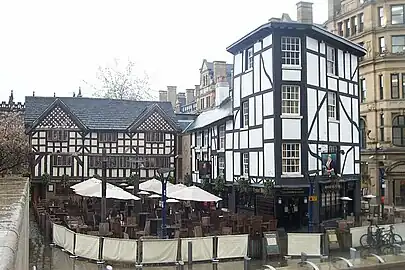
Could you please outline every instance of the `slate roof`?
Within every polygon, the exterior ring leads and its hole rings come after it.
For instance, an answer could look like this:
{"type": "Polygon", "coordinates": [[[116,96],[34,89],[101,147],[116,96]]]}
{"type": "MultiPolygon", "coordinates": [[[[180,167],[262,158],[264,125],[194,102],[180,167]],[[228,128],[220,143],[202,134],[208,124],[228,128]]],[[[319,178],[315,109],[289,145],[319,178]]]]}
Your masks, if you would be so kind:
{"type": "Polygon", "coordinates": [[[197,118],[197,115],[193,114],[178,113],[177,115],[176,113],[176,118],[179,128],[183,131],[185,131],[188,126],[197,118]]]}
{"type": "Polygon", "coordinates": [[[186,130],[183,132],[189,132],[194,130],[203,128],[215,123],[223,119],[234,116],[233,115],[232,108],[232,101],[229,97],[228,99],[223,102],[220,107],[217,107],[211,110],[201,113],[192,124],[188,126],[186,130]]]}
{"type": "Polygon", "coordinates": [[[119,130],[127,129],[149,106],[156,104],[170,117],[176,122],[173,108],[170,102],[146,101],[120,100],[97,98],[75,97],[47,97],[27,96],[25,99],[25,124],[29,126],[31,124],[57,99],[61,100],[70,110],[87,128],[92,129],[119,130]]]}

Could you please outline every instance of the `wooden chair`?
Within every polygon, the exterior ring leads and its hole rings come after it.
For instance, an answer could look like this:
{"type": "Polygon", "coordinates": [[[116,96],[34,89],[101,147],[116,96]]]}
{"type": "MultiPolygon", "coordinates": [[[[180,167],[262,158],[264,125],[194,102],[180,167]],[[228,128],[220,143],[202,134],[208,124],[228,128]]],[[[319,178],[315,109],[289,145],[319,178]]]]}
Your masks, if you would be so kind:
{"type": "Polygon", "coordinates": [[[150,220],[147,220],[145,224],[144,230],[142,231],[137,231],[136,233],[136,237],[149,236],[150,232],[150,220]]]}

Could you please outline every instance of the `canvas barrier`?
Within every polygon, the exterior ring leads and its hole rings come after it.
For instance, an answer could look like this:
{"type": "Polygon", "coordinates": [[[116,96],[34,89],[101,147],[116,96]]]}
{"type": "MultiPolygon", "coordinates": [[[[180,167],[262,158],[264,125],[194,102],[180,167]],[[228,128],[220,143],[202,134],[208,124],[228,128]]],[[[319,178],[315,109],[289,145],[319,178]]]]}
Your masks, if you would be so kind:
{"type": "MultiPolygon", "coordinates": [[[[351,237],[352,241],[352,247],[356,248],[361,246],[360,240],[362,236],[368,232],[368,227],[370,226],[363,226],[361,227],[356,227],[350,228],[351,237]]],[[[390,225],[394,225],[394,233],[399,234],[405,241],[405,223],[396,223],[398,224],[379,225],[379,227],[384,229],[385,230],[389,230],[390,225]]],[[[373,229],[373,232],[375,232],[375,229],[373,229]]]]}
{"type": "Polygon", "coordinates": [[[192,260],[193,262],[204,261],[212,260],[213,256],[213,251],[214,239],[213,235],[208,237],[188,238],[181,239],[181,257],[183,261],[188,261],[188,242],[192,242],[192,260]]]}
{"type": "Polygon", "coordinates": [[[178,249],[178,239],[143,239],[142,242],[142,250],[143,258],[142,263],[147,264],[168,263],[172,263],[176,262],[177,253],[178,249]]]}
{"type": "Polygon", "coordinates": [[[287,233],[288,243],[288,256],[300,256],[302,252],[307,254],[309,256],[320,256],[322,253],[321,242],[322,234],[314,233],[287,233]]]}
{"type": "Polygon", "coordinates": [[[60,247],[64,248],[65,242],[65,236],[66,228],[62,226],[57,224],[53,224],[53,240],[54,244],[60,247]]]}
{"type": "Polygon", "coordinates": [[[246,256],[247,256],[248,248],[248,235],[221,235],[223,236],[218,236],[217,259],[221,259],[242,258],[246,256]]]}
{"type": "Polygon", "coordinates": [[[103,246],[102,255],[103,260],[110,261],[128,262],[132,263],[136,263],[137,245],[136,240],[124,239],[108,238],[104,238],[103,246]]]}
{"type": "Polygon", "coordinates": [[[76,255],[83,258],[94,260],[98,260],[99,258],[99,252],[100,238],[96,236],[80,234],[76,234],[76,236],[75,255],[76,255]]]}
{"type": "Polygon", "coordinates": [[[66,228],[65,229],[65,242],[63,248],[71,254],[74,254],[74,246],[75,232],[72,231],[66,228]]]}

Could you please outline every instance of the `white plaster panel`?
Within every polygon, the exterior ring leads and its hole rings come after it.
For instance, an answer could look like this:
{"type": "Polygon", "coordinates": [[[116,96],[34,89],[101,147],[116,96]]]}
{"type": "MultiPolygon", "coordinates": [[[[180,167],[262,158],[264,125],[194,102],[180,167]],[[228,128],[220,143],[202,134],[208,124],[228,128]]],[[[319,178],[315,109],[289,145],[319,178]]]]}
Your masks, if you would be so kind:
{"type": "Polygon", "coordinates": [[[239,137],[240,143],[240,149],[245,149],[249,147],[248,144],[248,132],[246,129],[245,131],[241,131],[239,134],[240,138],[239,137]]]}
{"type": "Polygon", "coordinates": [[[253,82],[254,88],[253,90],[255,93],[260,91],[260,55],[255,55],[254,58],[254,66],[253,75],[254,77],[253,82]]]}
{"type": "Polygon", "coordinates": [[[354,157],[355,161],[360,161],[360,148],[357,146],[355,146],[354,149],[354,157]]]}
{"type": "Polygon", "coordinates": [[[334,142],[338,142],[339,140],[339,124],[334,122],[329,122],[329,141],[334,142]]]}
{"type": "Polygon", "coordinates": [[[342,175],[353,174],[354,174],[354,154],[353,150],[349,151],[349,149],[352,147],[348,146],[341,146],[341,148],[345,153],[346,154],[342,156],[341,161],[342,159],[341,165],[341,169],[342,175]],[[346,162],[343,161],[346,159],[346,162]]]}
{"type": "Polygon", "coordinates": [[[233,141],[234,149],[239,149],[238,142],[239,144],[239,132],[234,132],[233,135],[233,141]]]}
{"type": "MultiPolygon", "coordinates": [[[[313,156],[312,156],[310,152],[308,152],[308,170],[317,170],[318,160],[318,159],[313,156]]],[[[309,144],[309,149],[313,152],[311,153],[317,154],[318,150],[317,149],[317,145],[315,144],[309,144]]]]}
{"type": "Polygon", "coordinates": [[[326,88],[326,61],[325,57],[320,57],[320,67],[319,65],[320,73],[320,87],[325,88],[326,88]]]}
{"type": "Polygon", "coordinates": [[[307,72],[307,83],[315,86],[319,86],[319,71],[318,73],[319,67],[318,56],[314,54],[310,53],[307,53],[307,70],[310,72],[307,72]]]}
{"type": "Polygon", "coordinates": [[[241,81],[242,79],[241,99],[242,98],[252,94],[253,92],[253,72],[249,72],[242,75],[241,81]]]}
{"type": "Polygon", "coordinates": [[[258,153],[256,152],[250,152],[249,155],[249,176],[258,176],[258,153]]]}
{"type": "Polygon", "coordinates": [[[340,141],[343,142],[352,142],[351,125],[350,121],[346,115],[343,109],[344,107],[350,117],[352,115],[351,110],[351,98],[343,96],[339,96],[342,103],[340,107],[340,122],[341,126],[340,131],[340,141]]]}
{"type": "Polygon", "coordinates": [[[262,53],[263,62],[261,66],[261,90],[267,90],[272,88],[272,84],[271,83],[273,80],[272,58],[272,49],[270,48],[262,53]]]}
{"type": "Polygon", "coordinates": [[[318,52],[318,40],[314,39],[310,37],[306,37],[306,40],[307,48],[314,51],[318,52]]]}
{"type": "Polygon", "coordinates": [[[274,114],[274,109],[273,96],[273,92],[268,92],[263,95],[263,100],[264,112],[264,116],[270,116],[274,114]]]}
{"type": "Polygon", "coordinates": [[[264,171],[265,169],[264,177],[273,177],[275,176],[274,151],[274,144],[272,143],[265,143],[264,146],[264,167],[265,165],[264,171]]]}
{"type": "Polygon", "coordinates": [[[255,109],[256,111],[255,104],[255,97],[250,97],[249,100],[249,125],[252,126],[256,125],[255,116],[255,109]]]}
{"type": "Polygon", "coordinates": [[[308,132],[310,131],[311,125],[313,121],[314,121],[314,124],[311,131],[309,135],[309,140],[317,140],[317,121],[313,119],[315,119],[318,106],[316,92],[317,94],[317,90],[309,88],[307,88],[307,99],[308,107],[307,105],[308,123],[308,132]]]}
{"type": "Polygon", "coordinates": [[[263,42],[260,41],[256,42],[253,46],[253,50],[255,53],[260,51],[262,48],[262,43],[263,42]]]}
{"type": "Polygon", "coordinates": [[[236,108],[240,106],[240,98],[241,98],[240,94],[241,88],[241,84],[240,77],[236,77],[235,79],[234,77],[233,92],[233,107],[236,108]]]}
{"type": "Polygon", "coordinates": [[[332,77],[328,77],[328,89],[332,90],[337,91],[337,79],[332,77]]]}
{"type": "Polygon", "coordinates": [[[301,81],[301,70],[291,70],[283,69],[282,72],[282,78],[283,80],[294,81],[301,81]]]}
{"type": "MultiPolygon", "coordinates": [[[[327,127],[328,123],[327,114],[327,103],[326,98],[320,109],[318,114],[319,122],[319,140],[323,141],[327,141],[327,127]]],[[[326,93],[323,91],[318,91],[318,104],[320,104],[326,93]]]]}
{"type": "Polygon", "coordinates": [[[325,54],[325,43],[321,42],[320,45],[320,52],[321,54],[325,54]]]}
{"type": "Polygon", "coordinates": [[[354,96],[359,97],[358,86],[357,84],[353,84],[353,95],[356,95],[354,96]]]}
{"type": "Polygon", "coordinates": [[[241,73],[242,71],[243,58],[243,54],[241,53],[239,53],[234,56],[234,75],[237,75],[241,73]]]}
{"type": "Polygon", "coordinates": [[[346,93],[348,93],[348,83],[345,81],[339,80],[339,92],[346,93]]]}
{"type": "Polygon", "coordinates": [[[226,136],[225,142],[226,146],[226,149],[232,149],[233,147],[233,142],[232,137],[233,139],[233,134],[231,133],[227,133],[226,136]]]}
{"type": "Polygon", "coordinates": [[[233,121],[232,120],[228,120],[227,122],[226,120],[226,129],[227,131],[232,130],[233,130],[233,121]]]}
{"type": "MultiPolygon", "coordinates": [[[[351,99],[352,101],[352,110],[353,108],[352,117],[352,121],[355,122],[359,127],[359,119],[358,104],[358,100],[356,99],[351,99]]],[[[353,143],[359,143],[359,135],[360,137],[359,131],[360,133],[359,128],[358,130],[354,124],[353,126],[353,143]]]]}
{"type": "Polygon", "coordinates": [[[241,175],[241,164],[240,153],[238,152],[234,152],[234,157],[233,155],[234,161],[232,165],[234,168],[234,175],[241,175]]]}
{"type": "Polygon", "coordinates": [[[272,45],[272,35],[270,35],[266,37],[263,39],[263,48],[265,48],[271,45],[272,45]]]}
{"type": "Polygon", "coordinates": [[[256,99],[256,122],[255,120],[256,125],[260,125],[262,124],[263,116],[262,99],[262,95],[260,95],[255,97],[256,99]]]}
{"type": "Polygon", "coordinates": [[[236,130],[240,129],[240,113],[241,115],[240,109],[236,110],[234,112],[234,118],[235,120],[234,125],[235,123],[235,128],[236,130]]]}
{"type": "Polygon", "coordinates": [[[262,139],[262,128],[258,128],[254,129],[250,129],[249,132],[249,148],[261,148],[263,144],[262,139]]]}
{"type": "Polygon", "coordinates": [[[356,69],[358,65],[358,57],[354,55],[351,54],[351,70],[352,72],[351,77],[353,77],[353,81],[357,82],[357,71],[356,69]]]}
{"type": "Polygon", "coordinates": [[[233,159],[233,152],[231,151],[226,151],[225,154],[225,160],[226,164],[225,169],[226,181],[229,182],[233,182],[233,165],[234,167],[233,159]]]}
{"type": "Polygon", "coordinates": [[[338,50],[337,57],[338,69],[338,73],[339,77],[344,78],[344,66],[343,64],[344,54],[342,50],[338,50]]]}
{"type": "Polygon", "coordinates": [[[301,139],[301,119],[282,119],[282,138],[285,139],[301,139]]]}
{"type": "Polygon", "coordinates": [[[263,153],[264,152],[260,151],[258,153],[258,176],[261,176],[262,178],[263,174],[264,167],[263,153]]]}
{"type": "Polygon", "coordinates": [[[350,54],[348,53],[344,53],[345,63],[345,78],[349,80],[350,80],[350,54]]]}
{"type": "Polygon", "coordinates": [[[349,92],[347,92],[351,95],[354,95],[354,88],[352,83],[348,83],[349,87],[349,92]]]}
{"type": "Polygon", "coordinates": [[[266,118],[268,119],[264,119],[263,125],[264,131],[264,139],[274,139],[274,119],[272,118],[266,118]]]}

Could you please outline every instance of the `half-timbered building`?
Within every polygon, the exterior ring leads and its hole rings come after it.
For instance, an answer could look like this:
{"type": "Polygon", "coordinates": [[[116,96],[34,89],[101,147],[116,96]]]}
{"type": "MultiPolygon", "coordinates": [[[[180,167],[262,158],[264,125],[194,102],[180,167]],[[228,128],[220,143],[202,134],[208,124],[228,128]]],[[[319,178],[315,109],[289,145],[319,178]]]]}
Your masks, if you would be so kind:
{"type": "Polygon", "coordinates": [[[168,102],[137,101],[74,97],[26,97],[25,108],[25,119],[26,131],[29,136],[32,148],[31,171],[33,183],[43,181],[46,175],[51,183],[61,182],[62,177],[68,176],[70,181],[79,182],[87,179],[95,175],[102,175],[102,165],[103,161],[102,152],[106,150],[107,170],[107,180],[114,182],[126,181],[134,172],[139,173],[140,179],[148,179],[154,177],[158,168],[175,167],[177,125],[172,105],[168,102]]]}
{"type": "Polygon", "coordinates": [[[353,203],[349,203],[348,212],[358,215],[360,210],[360,176],[359,113],[358,58],[366,53],[362,48],[311,23],[303,23],[274,19],[261,26],[228,47],[227,51],[234,55],[233,109],[233,135],[231,143],[227,141],[233,153],[226,156],[226,180],[235,183],[241,178],[249,179],[251,187],[264,187],[264,180],[272,182],[274,186],[273,197],[253,196],[251,205],[258,213],[278,216],[279,226],[287,228],[291,225],[307,225],[309,218],[316,227],[320,222],[340,216],[343,211],[341,197],[346,196],[353,198],[353,203]]]}

